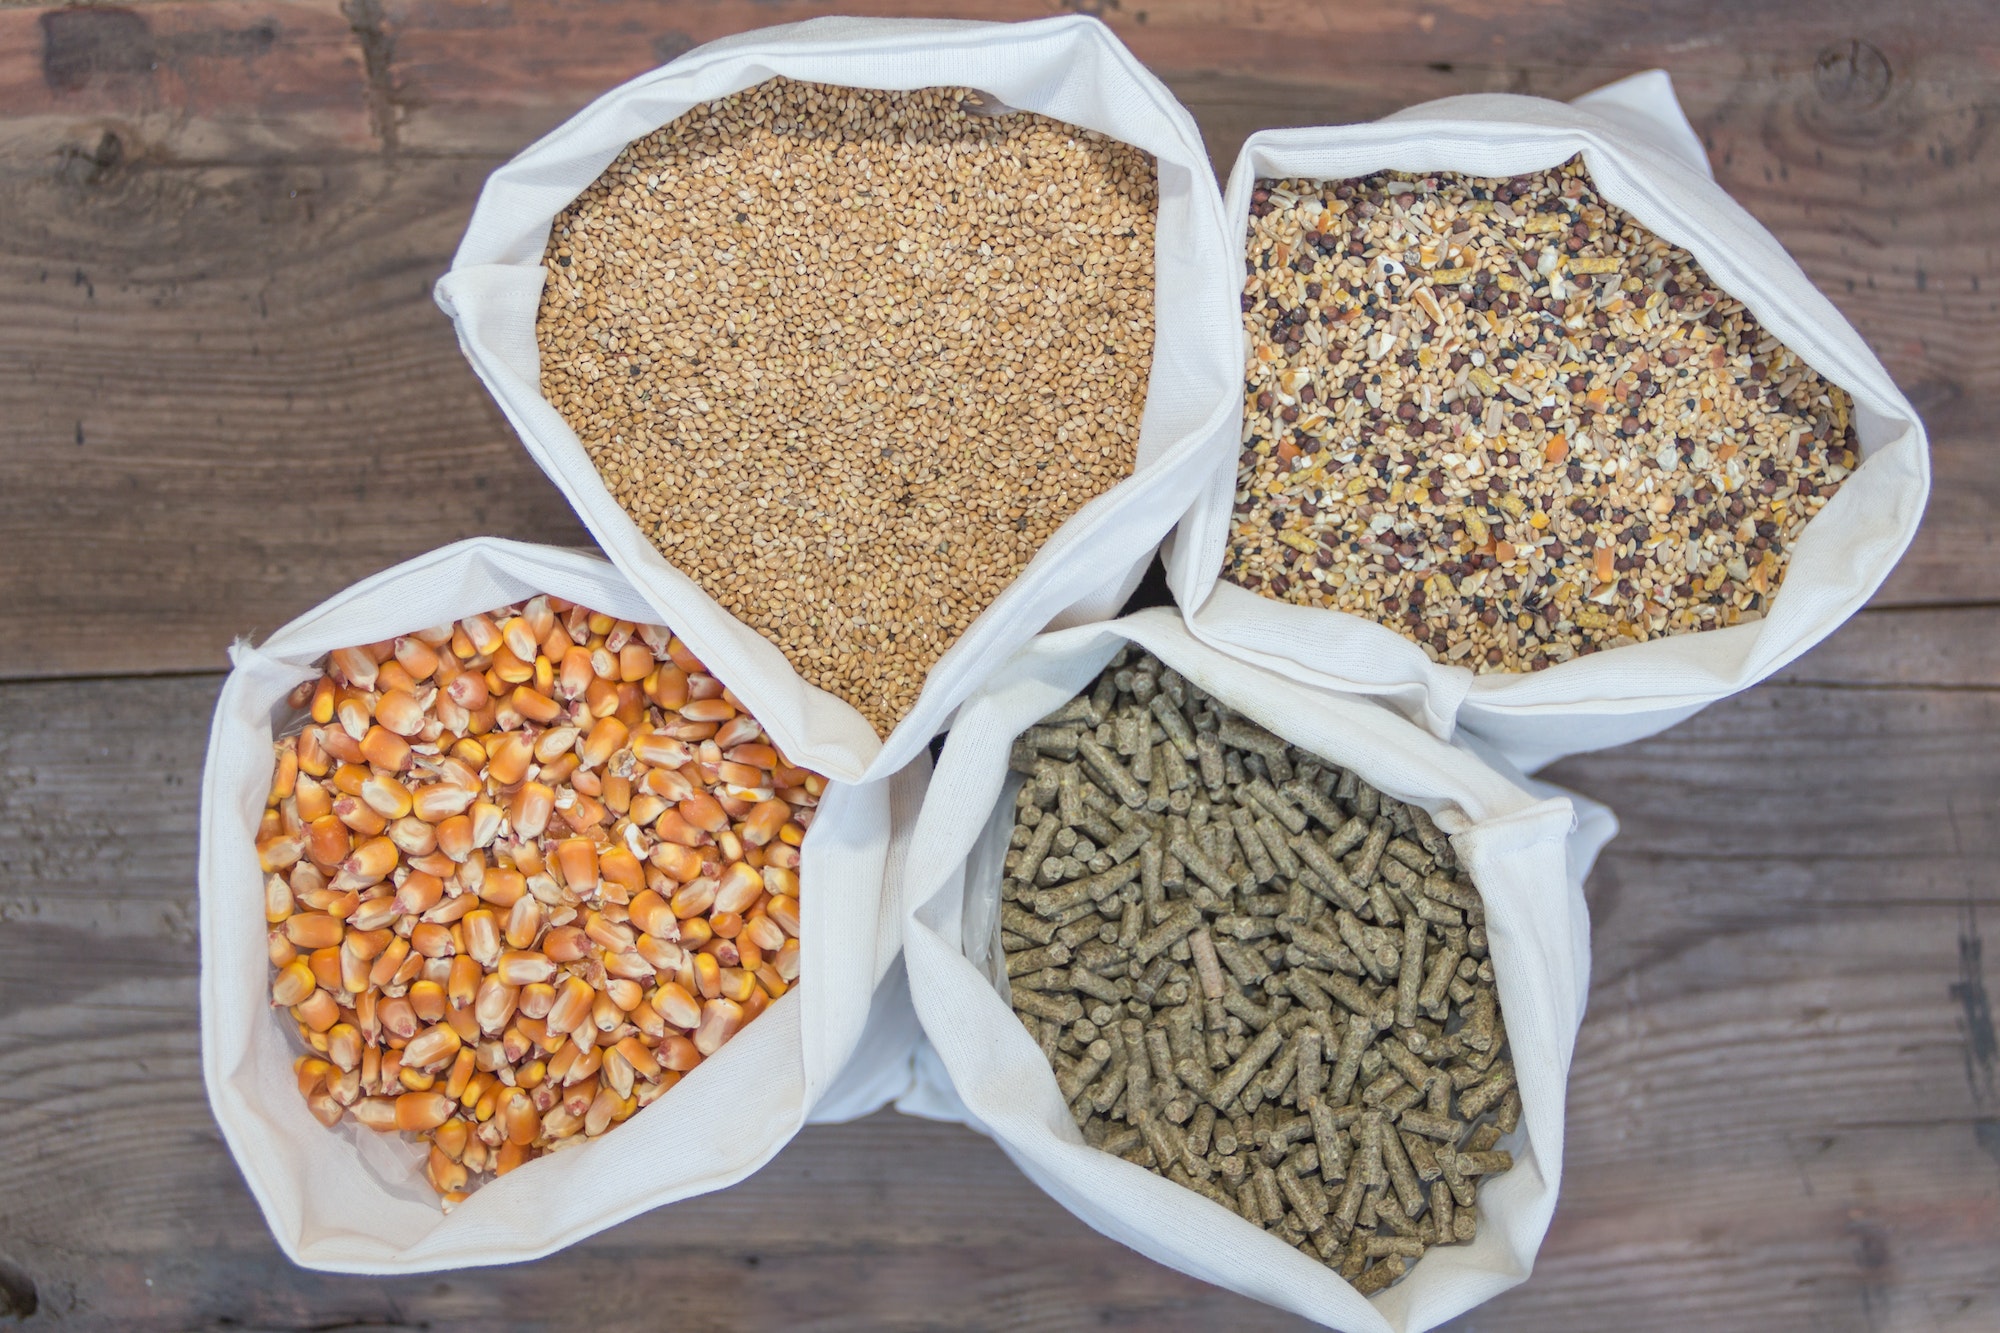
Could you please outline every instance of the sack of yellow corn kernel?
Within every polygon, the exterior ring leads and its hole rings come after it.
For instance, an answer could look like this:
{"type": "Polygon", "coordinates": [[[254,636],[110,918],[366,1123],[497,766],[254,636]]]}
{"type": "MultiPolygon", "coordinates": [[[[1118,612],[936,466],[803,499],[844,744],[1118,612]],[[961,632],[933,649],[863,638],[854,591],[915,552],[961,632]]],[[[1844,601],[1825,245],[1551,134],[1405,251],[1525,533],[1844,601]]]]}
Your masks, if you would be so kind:
{"type": "Polygon", "coordinates": [[[884,895],[901,853],[891,823],[913,819],[929,757],[881,783],[828,782],[791,761],[794,736],[739,707],[765,664],[738,659],[729,642],[683,641],[667,615],[596,554],[475,538],[415,559],[359,583],[254,646],[240,642],[216,710],[204,778],[200,871],[204,1072],[212,1106],[236,1161],[287,1256],[314,1269],[386,1274],[533,1259],[658,1205],[729,1185],[762,1166],[807,1122],[865,1115],[903,1089],[915,1031],[897,958],[900,920],[884,895]]]}
{"type": "Polygon", "coordinates": [[[1382,697],[1442,737],[1459,725],[1496,743],[1522,768],[1647,736],[1779,670],[1838,628],[1881,585],[1914,535],[1929,491],[1926,435],[1915,411],[1863,340],[1770,233],[1718,185],[1664,73],[1654,70],[1566,103],[1508,95],[1461,96],[1420,105],[1368,125],[1262,131],[1245,142],[1225,194],[1231,244],[1245,245],[1246,415],[1238,468],[1218,473],[1173,536],[1169,577],[1197,635],[1300,680],[1382,697]]]}
{"type": "Polygon", "coordinates": [[[1171,1267],[1350,1333],[1430,1329],[1525,1279],[1555,1207],[1562,1165],[1565,1083],[1588,986],[1589,947],[1582,879],[1617,825],[1605,807],[1503,774],[1462,741],[1446,744],[1370,699],[1322,691],[1229,657],[1193,638],[1173,612],[1156,608],[1112,623],[1045,634],[1008,663],[961,710],[942,752],[904,866],[905,962],[928,1042],[900,1110],[965,1122],[992,1136],[1035,1182],[1092,1227],[1171,1267]]]}
{"type": "Polygon", "coordinates": [[[799,736],[798,760],[847,782],[898,770],[930,740],[992,662],[1046,627],[1113,615],[1230,440],[1238,417],[1232,267],[1212,168],[1193,118],[1099,21],[1073,15],[1022,23],[829,18],[740,34],[699,47],[607,94],[491,175],[438,295],[466,355],[528,448],[637,590],[691,609],[702,632],[763,661],[770,688],[751,702],[799,736]]]}

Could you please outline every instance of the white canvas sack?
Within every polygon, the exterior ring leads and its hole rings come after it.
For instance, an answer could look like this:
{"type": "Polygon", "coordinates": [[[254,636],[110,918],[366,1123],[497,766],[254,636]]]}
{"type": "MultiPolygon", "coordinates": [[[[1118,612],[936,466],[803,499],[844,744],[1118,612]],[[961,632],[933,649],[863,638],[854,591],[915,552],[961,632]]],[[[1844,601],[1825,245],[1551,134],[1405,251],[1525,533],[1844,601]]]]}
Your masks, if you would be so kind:
{"type": "Polygon", "coordinates": [[[1604,806],[1556,794],[1537,797],[1459,744],[1442,742],[1374,701],[1319,690],[1228,657],[1194,639],[1171,611],[1157,608],[1112,623],[1044,635],[1004,666],[961,708],[933,777],[907,859],[905,953],[915,1007],[931,1045],[918,1058],[919,1083],[898,1105],[911,1113],[965,1121],[991,1136],[1042,1189],[1096,1230],[1182,1272],[1352,1333],[1398,1333],[1431,1328],[1525,1279],[1555,1207],[1562,1162],[1565,1084],[1588,985],[1589,945],[1582,879],[1617,825],[1604,806]],[[1040,1050],[1008,1006],[997,932],[1000,880],[1020,777],[1007,772],[1010,745],[1019,732],[1085,689],[1119,647],[1130,641],[1262,725],[1431,814],[1484,897],[1489,945],[1523,1105],[1521,1125],[1504,1141],[1516,1165],[1481,1188],[1476,1241],[1430,1250],[1400,1283],[1367,1300],[1331,1270],[1195,1192],[1084,1143],[1040,1050]]]}
{"type": "Polygon", "coordinates": [[[737,689],[758,717],[784,735],[796,760],[847,782],[874,778],[902,768],[935,734],[992,663],[1050,624],[1095,620],[1116,613],[1165,533],[1191,502],[1218,458],[1234,450],[1241,411],[1235,244],[1224,239],[1220,196],[1201,137],[1190,115],[1100,22],[1080,15],[1017,24],[828,18],[745,33],[703,46],[610,92],[492,174],[450,270],[437,284],[437,302],[453,318],[463,350],[540,466],[556,482],[607,554],[646,597],[683,612],[675,628],[706,658],[728,643],[740,658],[763,663],[754,693],[737,689]],[[1105,133],[1150,152],[1158,162],[1155,349],[1134,474],[1065,522],[1026,568],[934,666],[911,713],[881,741],[854,708],[798,678],[777,649],[724,611],[660,554],[612,498],[572,429],[540,393],[535,323],[544,277],[542,259],[552,220],[627,147],[696,105],[779,76],[832,84],[906,90],[930,86],[975,87],[1005,104],[1105,133]]]}
{"type": "MultiPolygon", "coordinates": [[[[422,1156],[411,1143],[345,1122],[330,1131],[309,1115],[291,1069],[301,1048],[288,1018],[271,1006],[260,871],[253,843],[273,770],[272,741],[293,715],[285,698],[333,648],[372,642],[547,593],[623,618],[679,625],[595,554],[476,538],[422,556],[357,584],[254,646],[237,644],[213,722],[204,777],[199,868],[203,1066],[210,1102],[228,1145],[287,1257],[321,1270],[386,1274],[525,1260],[551,1252],[649,1208],[733,1184],[762,1166],[808,1121],[866,1114],[905,1086],[913,1031],[898,966],[900,917],[885,895],[903,851],[891,827],[911,827],[928,772],[927,754],[885,783],[829,783],[802,849],[802,982],[660,1099],[596,1142],[535,1160],[480,1188],[447,1216],[421,1174],[422,1156]],[[880,992],[883,1006],[871,1022],[871,999],[880,992]]],[[[736,659],[726,645],[704,661],[731,688],[756,680],[765,663],[736,659]]]]}
{"type": "Polygon", "coordinates": [[[1366,125],[1262,131],[1248,139],[1231,174],[1225,202],[1235,275],[1241,273],[1251,191],[1259,177],[1346,178],[1388,169],[1507,176],[1548,168],[1581,153],[1599,191],[1655,233],[1691,251],[1718,285],[1743,300],[1763,326],[1822,375],[1852,393],[1862,465],[1807,527],[1764,619],[1735,627],[1660,639],[1585,656],[1534,673],[1477,675],[1463,667],[1435,663],[1401,633],[1354,615],[1273,600],[1220,580],[1235,486],[1235,460],[1216,472],[1172,539],[1168,579],[1198,636],[1300,680],[1383,697],[1442,737],[1461,725],[1495,743],[1529,772],[1564,754],[1607,747],[1650,735],[1774,673],[1826,637],[1866,602],[1900,558],[1921,518],[1929,486],[1928,443],[1916,413],[1862,339],[1767,231],[1717,185],[1663,71],[1623,80],[1568,104],[1510,95],[1461,96],[1427,103],[1366,125]]]}

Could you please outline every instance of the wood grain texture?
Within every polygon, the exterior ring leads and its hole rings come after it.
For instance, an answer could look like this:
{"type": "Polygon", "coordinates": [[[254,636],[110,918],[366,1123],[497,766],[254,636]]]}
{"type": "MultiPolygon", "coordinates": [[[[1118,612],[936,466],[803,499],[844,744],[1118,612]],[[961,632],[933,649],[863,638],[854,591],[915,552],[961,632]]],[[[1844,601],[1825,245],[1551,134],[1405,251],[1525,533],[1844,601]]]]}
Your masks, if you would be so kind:
{"type": "MultiPolygon", "coordinates": [[[[418,551],[478,532],[562,542],[585,540],[572,514],[519,450],[428,300],[487,170],[605,89],[690,45],[745,28],[833,12],[816,0],[600,0],[586,10],[543,0],[496,6],[477,0],[162,0],[126,8],[0,6],[0,430],[0,590],[27,631],[0,642],[0,678],[216,668],[231,634],[272,628],[351,581],[418,551]]],[[[1842,0],[1810,8],[1705,1],[1422,6],[1282,0],[1247,8],[1209,0],[1074,0],[1107,20],[1195,111],[1220,171],[1254,127],[1367,119],[1427,97],[1491,89],[1564,97],[1655,64],[1669,68],[1725,184],[1788,244],[1914,395],[1932,427],[1939,483],[1928,524],[1879,601],[1883,605],[1994,601],[2000,472],[1985,437],[2000,404],[1992,246],[1973,220],[2000,211],[2000,176],[1986,150],[2000,34],[1990,7],[1966,0],[1883,7],[1842,0]]],[[[984,0],[949,7],[963,17],[1027,18],[1060,11],[1050,0],[984,0]]],[[[901,0],[841,12],[927,14],[936,6],[901,0]]]]}
{"type": "MultiPolygon", "coordinates": [[[[2000,1319],[2000,1115],[1980,932],[2000,916],[1987,870],[2000,855],[2000,820],[1992,814],[2000,693],[1981,688],[1868,685],[1770,684],[1636,747],[1565,761],[1550,777],[1618,804],[1625,828],[1590,883],[1595,956],[1592,997],[1573,1069],[1563,1201],[1533,1279],[1460,1322],[1465,1329],[1991,1329],[2000,1319]]],[[[884,1115],[853,1126],[814,1128],[743,1187],[650,1214],[542,1263],[382,1282],[305,1273],[279,1259],[209,1120],[197,1065],[192,888],[197,772],[215,676],[0,685],[0,1100],[0,1289],[10,1270],[33,1282],[43,1322],[90,1329],[398,1327],[536,1329],[558,1317],[602,1329],[656,1328],[658,1287],[638,1276],[671,1260],[722,1274],[724,1303],[692,1312],[689,1328],[1279,1329],[1303,1324],[1154,1266],[1080,1226],[969,1131],[884,1115]],[[133,784],[135,769],[176,779],[133,784]]],[[[1977,611],[1893,613],[1929,625],[1932,644],[1971,635],[1977,611]]]]}
{"type": "Polygon", "coordinates": [[[1869,608],[1849,622],[1843,629],[1776,675],[1778,682],[1832,685],[1905,686],[1957,688],[2000,688],[2000,608],[1922,606],[1906,608],[1869,608]]]}
{"type": "MultiPolygon", "coordinates": [[[[539,1264],[378,1282],[303,1272],[279,1257],[208,1116],[197,1055],[194,828],[203,740],[229,639],[268,631],[370,571],[476,531],[561,543],[587,540],[468,371],[430,297],[487,171],[608,87],[702,40],[837,11],[819,0],[154,0],[66,9],[0,0],[0,587],[13,633],[1,637],[0,791],[0,1324],[100,1330],[263,1329],[716,1329],[1301,1329],[1304,1323],[1152,1265],[1076,1223],[976,1134],[894,1116],[812,1130],[746,1184],[637,1219],[539,1264]],[[707,1275],[701,1300],[679,1299],[687,1272],[707,1275]]],[[[1938,486],[1919,542],[1868,612],[1766,685],[1638,746],[1564,762],[1548,775],[1615,805],[1624,829],[1592,879],[1595,983],[1573,1070],[1564,1196],[1532,1280],[1457,1323],[1460,1330],[1992,1331],[2000,1315],[2000,1093],[1983,946],[2000,914],[1990,869],[2000,857],[2000,462],[1988,443],[2000,396],[1992,224],[2000,189],[1990,138],[2000,79],[2000,12],[1975,0],[1800,5],[1643,0],[1430,3],[1188,0],[893,0],[837,12],[1026,18],[1073,9],[1100,14],[1193,110],[1220,172],[1255,127],[1363,120],[1429,97],[1484,90],[1568,97],[1640,68],[1667,67],[1725,185],[1787,244],[1914,397],[1931,427],[1938,486]]]]}

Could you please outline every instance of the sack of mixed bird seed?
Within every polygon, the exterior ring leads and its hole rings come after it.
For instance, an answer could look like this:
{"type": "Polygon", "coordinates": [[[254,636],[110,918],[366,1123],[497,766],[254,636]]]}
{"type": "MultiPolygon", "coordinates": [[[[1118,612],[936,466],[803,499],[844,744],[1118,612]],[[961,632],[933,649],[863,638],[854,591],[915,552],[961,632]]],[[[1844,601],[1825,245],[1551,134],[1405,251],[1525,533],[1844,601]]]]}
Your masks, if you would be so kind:
{"type": "Polygon", "coordinates": [[[1367,125],[1262,131],[1246,142],[1227,187],[1229,236],[1247,247],[1242,294],[1246,406],[1238,468],[1217,476],[1173,536],[1168,576],[1198,636],[1303,681],[1379,696],[1441,736],[1461,726],[1495,743],[1521,767],[1646,736],[1777,671],[1837,628],[1883,581],[1915,533],[1930,484],[1925,434],[1914,410],[1858,335],[1776,240],[1718,186],[1662,72],[1628,79],[1567,104],[1501,94],[1444,98],[1367,125]]]}
{"type": "Polygon", "coordinates": [[[1023,24],[831,18],[740,34],[698,48],[610,92],[491,175],[438,295],[477,374],[608,555],[646,597],[690,610],[688,637],[759,659],[772,684],[750,702],[798,740],[797,759],[845,782],[896,772],[930,740],[992,662],[1046,627],[1112,615],[1229,445],[1238,415],[1232,269],[1213,170],[1194,120],[1101,22],[1072,14],[1023,24]]]}
{"type": "Polygon", "coordinates": [[[1373,700],[1319,690],[1221,654],[1164,609],[1039,637],[962,707],[942,753],[904,865],[905,953],[914,1004],[928,1039],[905,1111],[966,1121],[992,1136],[1040,1186],[1094,1228],[1182,1271],[1344,1330],[1428,1329],[1525,1279],[1554,1209],[1561,1172],[1566,1075],[1587,992],[1589,950],[1582,878],[1616,825],[1605,808],[1510,779],[1464,745],[1444,743],[1373,700]]]}
{"type": "Polygon", "coordinates": [[[239,643],[216,709],[203,780],[200,864],[202,1059],[210,1103],[231,1151],[286,1256],[312,1269],[379,1274],[531,1260],[661,1204],[730,1185],[764,1165],[806,1122],[867,1115],[906,1087],[915,1026],[896,955],[902,923],[888,900],[929,766],[925,755],[887,781],[855,786],[802,772],[724,697],[757,669],[730,656],[694,662],[649,601],[597,554],[476,538],[421,556],[355,585],[255,645],[239,643]],[[786,791],[741,786],[761,774],[786,791]]]}

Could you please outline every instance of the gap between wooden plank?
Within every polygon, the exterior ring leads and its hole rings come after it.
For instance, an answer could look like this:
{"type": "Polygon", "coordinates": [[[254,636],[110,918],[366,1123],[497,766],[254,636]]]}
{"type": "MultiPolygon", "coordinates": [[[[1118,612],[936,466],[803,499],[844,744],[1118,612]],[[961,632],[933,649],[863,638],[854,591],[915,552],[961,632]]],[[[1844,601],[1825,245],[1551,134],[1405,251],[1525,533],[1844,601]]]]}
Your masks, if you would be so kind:
{"type": "MultiPolygon", "coordinates": [[[[585,23],[545,0],[494,10],[462,0],[420,7],[385,1],[360,15],[376,65],[337,0],[167,0],[133,9],[0,9],[0,214],[0,518],[0,587],[22,631],[0,644],[0,679],[218,666],[229,633],[273,625],[391,561],[476,532],[576,543],[582,529],[520,449],[457,353],[427,290],[454,246],[485,169],[619,79],[721,31],[812,13],[811,5],[734,1],[685,12],[614,0],[585,23]],[[395,130],[395,154],[382,141],[384,107],[395,130]]],[[[1994,602],[2000,467],[1985,444],[2000,368],[1986,352],[1999,319],[1990,254],[1956,219],[2000,206],[2000,170],[1979,151],[1979,107],[2000,101],[1989,55],[2000,43],[1991,9],[1957,0],[1890,14],[1852,0],[1817,8],[1812,33],[1758,8],[1689,1],[1654,7],[1642,32],[1602,6],[1445,6],[1423,16],[1378,1],[1326,10],[1289,1],[1216,23],[1211,7],[1189,0],[1104,12],[1195,112],[1221,165],[1256,125],[1369,118],[1431,94],[1501,90],[1573,95],[1602,78],[1659,63],[1670,68],[1727,186],[1787,244],[1875,345],[1933,425],[1938,486],[1927,525],[1878,604],[1994,602]]],[[[1027,0],[962,10],[1018,17],[1046,11],[1027,0]]]]}
{"type": "MultiPolygon", "coordinates": [[[[1873,700],[1802,685],[1729,700],[1672,732],[1618,751],[1566,761],[1554,776],[1617,802],[1627,823],[1591,881],[1595,977],[1572,1074],[1565,1195],[1533,1280],[1481,1310],[1479,1328],[1519,1330],[1628,1324],[1636,1292],[1660,1326],[1840,1327],[1864,1299],[1896,1324],[1915,1310],[1946,1309],[1942,1330],[1990,1329],[2000,1285],[1989,1258],[2000,1211],[2000,1103],[1976,1016],[1986,1011],[1979,913],[1938,888],[1982,892],[2000,844],[2000,818],[1944,819],[1955,793],[1992,788],[2000,701],[1985,694],[1883,692],[1873,700]],[[1812,861],[1831,838],[1838,852],[1880,843],[1883,859],[1812,861]],[[1675,847],[1747,856],[1734,875],[1675,847]],[[1882,909],[1863,917],[1852,904],[1872,894],[1882,909]]],[[[737,1324],[901,1328],[977,1316],[1011,1327],[1294,1328],[1299,1323],[1158,1269],[1067,1218],[987,1144],[959,1129],[885,1118],[814,1130],[743,1187],[648,1215],[542,1263],[470,1274],[376,1281],[304,1273],[278,1261],[209,1121],[198,1070],[191,910],[196,772],[217,678],[0,685],[0,1082],[0,1134],[18,1150],[0,1158],[0,1264],[30,1280],[50,1311],[79,1327],[294,1326],[339,1315],[447,1327],[556,1308],[595,1328],[637,1327],[651,1309],[631,1270],[662,1255],[724,1277],[737,1324]]]]}

